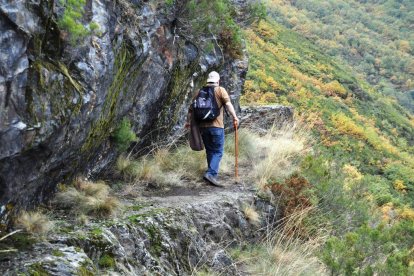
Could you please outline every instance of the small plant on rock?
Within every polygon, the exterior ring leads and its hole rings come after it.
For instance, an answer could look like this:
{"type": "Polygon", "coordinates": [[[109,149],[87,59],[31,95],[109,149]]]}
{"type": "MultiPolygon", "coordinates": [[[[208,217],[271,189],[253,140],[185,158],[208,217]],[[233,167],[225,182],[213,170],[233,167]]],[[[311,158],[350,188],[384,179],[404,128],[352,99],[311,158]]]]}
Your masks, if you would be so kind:
{"type": "Polygon", "coordinates": [[[135,141],[137,141],[137,139],[136,135],[132,129],[130,121],[126,118],[124,118],[116,129],[113,135],[114,140],[117,146],[118,150],[122,152],[127,150],[131,143],[135,141]]]}
{"type": "Polygon", "coordinates": [[[58,21],[59,28],[67,32],[70,36],[73,44],[81,38],[86,36],[89,32],[88,31],[81,22],[80,22],[83,16],[84,11],[84,7],[86,3],[86,0],[60,0],[61,4],[64,5],[65,10],[62,16],[58,21]]]}

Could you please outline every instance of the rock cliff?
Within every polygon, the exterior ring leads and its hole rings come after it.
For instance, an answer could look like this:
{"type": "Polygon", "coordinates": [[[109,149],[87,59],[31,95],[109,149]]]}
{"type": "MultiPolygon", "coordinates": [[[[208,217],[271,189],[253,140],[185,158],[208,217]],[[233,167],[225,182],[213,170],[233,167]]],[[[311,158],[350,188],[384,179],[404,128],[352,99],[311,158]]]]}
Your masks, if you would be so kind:
{"type": "Polygon", "coordinates": [[[237,60],[230,58],[218,45],[214,34],[193,33],[189,36],[182,30],[190,26],[184,26],[186,1],[176,1],[171,5],[166,1],[86,0],[82,22],[85,27],[92,22],[97,30],[73,42],[70,38],[71,34],[59,28],[58,21],[63,15],[62,1],[39,0],[12,1],[0,0],[0,218],[5,222],[10,211],[34,206],[48,198],[59,182],[71,179],[76,174],[95,174],[107,166],[117,154],[110,136],[120,120],[126,116],[132,123],[132,128],[140,140],[135,148],[141,148],[172,134],[180,128],[190,96],[203,82],[207,73],[214,68],[223,74],[223,84],[237,102],[247,66],[246,59],[237,60]]]}

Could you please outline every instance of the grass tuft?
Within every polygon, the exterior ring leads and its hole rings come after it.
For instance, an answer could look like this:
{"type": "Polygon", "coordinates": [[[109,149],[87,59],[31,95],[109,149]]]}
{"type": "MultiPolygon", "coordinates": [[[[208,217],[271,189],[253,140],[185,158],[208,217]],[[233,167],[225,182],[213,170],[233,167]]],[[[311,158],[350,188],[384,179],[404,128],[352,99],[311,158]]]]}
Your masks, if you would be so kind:
{"type": "Polygon", "coordinates": [[[48,218],[48,216],[38,211],[22,211],[17,218],[15,223],[16,227],[21,228],[28,233],[36,236],[43,237],[51,231],[52,231],[54,227],[54,223],[48,218]]]}
{"type": "Polygon", "coordinates": [[[116,170],[122,174],[123,175],[127,174],[129,169],[131,165],[131,159],[123,154],[121,154],[118,158],[116,162],[116,170]]]}
{"type": "Polygon", "coordinates": [[[55,198],[55,204],[59,207],[65,209],[70,209],[75,215],[92,215],[98,217],[109,217],[115,214],[120,206],[119,202],[116,198],[109,196],[109,187],[103,182],[90,182],[79,178],[74,182],[74,187],[70,187],[58,193],[55,198]]]}
{"type": "Polygon", "coordinates": [[[246,206],[243,210],[245,216],[248,221],[254,225],[258,226],[260,223],[260,216],[257,211],[256,211],[254,207],[250,206],[246,206]]]}

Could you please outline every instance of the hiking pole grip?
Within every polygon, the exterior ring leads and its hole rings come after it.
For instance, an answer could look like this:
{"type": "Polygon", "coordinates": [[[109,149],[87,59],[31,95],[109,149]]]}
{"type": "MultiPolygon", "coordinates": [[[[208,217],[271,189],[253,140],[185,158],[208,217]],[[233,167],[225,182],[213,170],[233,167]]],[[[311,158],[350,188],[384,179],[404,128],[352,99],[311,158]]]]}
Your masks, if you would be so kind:
{"type": "Polygon", "coordinates": [[[235,121],[233,122],[235,133],[235,176],[237,182],[238,174],[238,126],[237,121],[235,121]]]}

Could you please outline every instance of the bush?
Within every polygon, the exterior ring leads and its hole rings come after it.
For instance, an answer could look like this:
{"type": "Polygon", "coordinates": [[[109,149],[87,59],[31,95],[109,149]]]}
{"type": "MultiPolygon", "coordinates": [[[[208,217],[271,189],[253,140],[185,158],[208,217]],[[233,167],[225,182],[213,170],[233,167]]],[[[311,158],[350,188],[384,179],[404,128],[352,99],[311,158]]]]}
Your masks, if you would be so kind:
{"type": "Polygon", "coordinates": [[[283,209],[283,217],[287,217],[291,215],[296,212],[312,207],[312,192],[310,183],[303,177],[296,174],[294,174],[291,176],[282,183],[272,183],[268,185],[270,189],[275,195],[277,197],[281,199],[280,202],[283,209]]]}
{"type": "Polygon", "coordinates": [[[129,147],[131,143],[137,141],[137,139],[136,135],[132,130],[130,121],[126,118],[124,118],[116,129],[113,134],[113,138],[119,151],[124,152],[122,151],[126,151],[129,147]]]}
{"type": "Polygon", "coordinates": [[[355,137],[359,139],[366,139],[364,130],[360,125],[356,124],[353,120],[342,113],[338,113],[331,116],[331,120],[335,127],[340,133],[350,135],[355,137]]]}
{"type": "Polygon", "coordinates": [[[272,103],[276,103],[277,101],[277,96],[273,93],[271,92],[267,92],[263,94],[260,99],[260,102],[266,104],[272,103]]]}
{"type": "Polygon", "coordinates": [[[324,85],[323,88],[324,92],[329,96],[338,96],[342,98],[346,98],[347,96],[347,91],[339,82],[335,80],[324,85]]]}
{"type": "Polygon", "coordinates": [[[412,245],[412,237],[405,241],[405,236],[395,235],[397,233],[410,235],[414,232],[413,223],[409,224],[402,222],[390,227],[385,227],[381,225],[377,227],[362,226],[355,231],[347,233],[343,238],[339,238],[333,237],[328,240],[322,252],[322,258],[327,266],[331,269],[332,274],[338,274],[351,275],[356,273],[363,275],[412,275],[414,269],[409,264],[413,257],[408,246],[412,245]]]}
{"type": "Polygon", "coordinates": [[[69,33],[71,37],[71,42],[74,43],[81,38],[89,34],[88,30],[84,27],[82,23],[80,22],[83,16],[84,11],[84,7],[86,3],[86,0],[60,0],[63,5],[64,5],[65,9],[62,17],[58,21],[58,26],[62,29],[69,33]]]}
{"type": "Polygon", "coordinates": [[[98,265],[101,267],[107,268],[111,268],[115,267],[116,263],[115,259],[111,256],[107,254],[103,254],[100,258],[98,262],[98,265]]]}
{"type": "Polygon", "coordinates": [[[247,13],[250,18],[248,18],[252,21],[254,21],[258,20],[259,21],[265,19],[267,15],[267,10],[265,4],[260,1],[253,1],[255,2],[251,2],[248,4],[247,13]]]}

